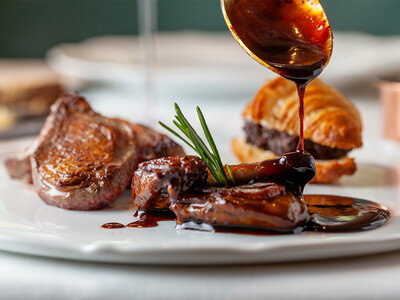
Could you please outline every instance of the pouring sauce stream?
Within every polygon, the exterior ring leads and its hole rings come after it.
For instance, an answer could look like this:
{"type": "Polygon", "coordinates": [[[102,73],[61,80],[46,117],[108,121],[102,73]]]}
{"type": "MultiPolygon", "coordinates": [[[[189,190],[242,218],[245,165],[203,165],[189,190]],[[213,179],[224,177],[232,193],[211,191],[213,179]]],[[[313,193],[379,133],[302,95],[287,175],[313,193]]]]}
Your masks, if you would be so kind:
{"type": "Polygon", "coordinates": [[[257,61],[282,76],[292,81],[296,84],[299,97],[299,143],[297,148],[300,152],[304,151],[304,95],[308,83],[320,74],[329,61],[332,50],[332,33],[327,17],[318,1],[280,0],[273,1],[257,0],[223,0],[223,7],[225,18],[229,28],[242,47],[257,61]]]}

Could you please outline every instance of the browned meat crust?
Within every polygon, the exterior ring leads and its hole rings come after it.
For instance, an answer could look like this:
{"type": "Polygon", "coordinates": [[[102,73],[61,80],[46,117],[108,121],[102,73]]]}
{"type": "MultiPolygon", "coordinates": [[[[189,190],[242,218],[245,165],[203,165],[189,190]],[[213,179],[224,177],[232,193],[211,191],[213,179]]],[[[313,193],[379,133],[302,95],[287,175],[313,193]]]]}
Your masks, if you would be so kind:
{"type": "Polygon", "coordinates": [[[84,99],[76,95],[66,95],[58,100],[52,108],[52,125],[45,138],[31,156],[32,176],[36,191],[45,203],[67,209],[82,210],[100,209],[106,206],[124,191],[138,163],[137,148],[134,142],[135,136],[128,125],[120,121],[103,117],[93,111],[84,99]]]}
{"type": "Polygon", "coordinates": [[[187,222],[204,223],[213,225],[259,227],[265,229],[279,231],[292,232],[304,225],[308,218],[306,205],[301,196],[303,185],[315,176],[315,168],[312,157],[306,154],[292,153],[279,159],[252,164],[242,164],[231,167],[236,183],[241,184],[233,187],[213,187],[208,184],[215,184],[209,177],[205,164],[201,159],[195,156],[168,157],[145,162],[140,164],[134,175],[132,182],[132,193],[135,206],[140,210],[147,210],[172,209],[176,215],[178,226],[187,222]],[[282,179],[282,184],[274,181],[282,179]]]}
{"type": "Polygon", "coordinates": [[[184,154],[183,149],[167,137],[156,132],[144,126],[130,123],[122,120],[106,118],[94,112],[82,97],[74,94],[63,96],[54,104],[43,128],[33,144],[23,153],[10,157],[6,162],[6,166],[11,177],[32,181],[38,194],[46,203],[67,209],[80,210],[90,210],[103,208],[111,203],[128,185],[139,162],[165,155],[184,154]]]}
{"type": "Polygon", "coordinates": [[[201,193],[191,194],[182,194],[175,203],[171,203],[171,210],[173,210],[177,218],[177,224],[182,224],[189,221],[199,222],[203,222],[214,225],[255,227],[278,231],[292,232],[305,224],[308,219],[307,206],[301,197],[295,195],[284,186],[280,184],[272,182],[259,182],[250,184],[227,188],[204,188],[201,193]]]}
{"type": "Polygon", "coordinates": [[[141,163],[135,172],[132,181],[132,195],[134,204],[139,210],[162,209],[169,209],[171,201],[170,198],[175,198],[179,194],[194,189],[198,189],[205,186],[207,178],[206,166],[203,160],[196,156],[179,156],[175,157],[167,157],[153,160],[141,163]]]}

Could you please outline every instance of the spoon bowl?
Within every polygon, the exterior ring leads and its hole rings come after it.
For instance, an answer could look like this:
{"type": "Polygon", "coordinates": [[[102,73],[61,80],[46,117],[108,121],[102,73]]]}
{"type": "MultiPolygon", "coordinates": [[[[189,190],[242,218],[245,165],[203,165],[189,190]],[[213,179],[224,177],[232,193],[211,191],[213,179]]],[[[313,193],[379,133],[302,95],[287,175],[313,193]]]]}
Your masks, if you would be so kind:
{"type": "Polygon", "coordinates": [[[242,47],[258,62],[280,75],[292,80],[307,82],[317,77],[328,63],[332,53],[333,39],[332,33],[328,19],[321,5],[318,0],[220,0],[225,20],[231,32],[242,47]]]}

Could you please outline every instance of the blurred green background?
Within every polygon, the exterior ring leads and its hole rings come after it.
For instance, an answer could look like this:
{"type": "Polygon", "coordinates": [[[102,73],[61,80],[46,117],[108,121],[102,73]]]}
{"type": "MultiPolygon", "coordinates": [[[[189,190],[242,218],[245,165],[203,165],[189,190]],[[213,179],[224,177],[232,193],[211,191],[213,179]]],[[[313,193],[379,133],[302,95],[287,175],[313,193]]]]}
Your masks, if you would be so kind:
{"type": "MultiPolygon", "coordinates": [[[[64,42],[77,42],[89,37],[100,35],[130,35],[138,33],[137,14],[137,4],[135,0],[126,1],[116,0],[101,1],[97,0],[75,1],[56,0],[48,1],[22,1],[18,0],[8,1],[0,1],[0,57],[42,57],[48,49],[56,44],[64,42]]],[[[345,30],[360,31],[380,35],[391,35],[400,34],[400,0],[320,0],[324,6],[334,30],[345,30]]],[[[215,31],[227,30],[223,20],[218,0],[158,0],[158,23],[160,31],[185,30],[189,29],[215,31]]]]}

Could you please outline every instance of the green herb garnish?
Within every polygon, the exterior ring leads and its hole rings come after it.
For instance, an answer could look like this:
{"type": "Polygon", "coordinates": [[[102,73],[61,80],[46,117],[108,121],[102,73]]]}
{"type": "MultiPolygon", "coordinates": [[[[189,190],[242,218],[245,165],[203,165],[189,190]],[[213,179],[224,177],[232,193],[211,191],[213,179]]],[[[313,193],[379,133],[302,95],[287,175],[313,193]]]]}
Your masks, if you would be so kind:
{"type": "Polygon", "coordinates": [[[217,148],[212,136],[210,132],[205,119],[199,107],[196,108],[197,113],[205,136],[211,149],[207,146],[190,124],[185,117],[176,102],[174,105],[176,113],[174,123],[177,128],[183,133],[184,137],[160,121],[159,124],[183,141],[195,151],[205,162],[218,184],[224,186],[229,186],[234,184],[234,179],[230,165],[225,165],[228,175],[226,173],[217,148]]]}

